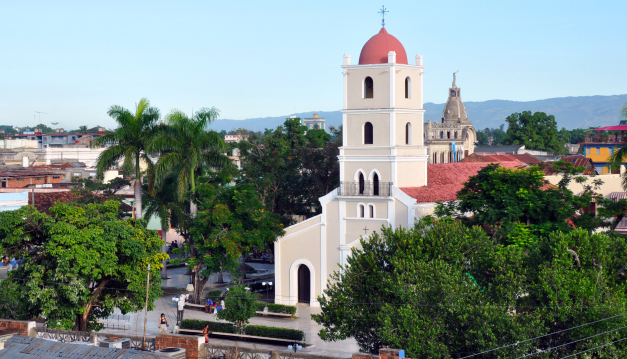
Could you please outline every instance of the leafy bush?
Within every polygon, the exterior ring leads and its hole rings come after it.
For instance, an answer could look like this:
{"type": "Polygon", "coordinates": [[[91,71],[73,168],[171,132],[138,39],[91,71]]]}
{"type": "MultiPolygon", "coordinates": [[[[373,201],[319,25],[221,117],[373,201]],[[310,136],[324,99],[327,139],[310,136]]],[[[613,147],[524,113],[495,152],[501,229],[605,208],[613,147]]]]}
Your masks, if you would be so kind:
{"type": "Polygon", "coordinates": [[[267,337],[272,338],[287,339],[301,341],[304,339],[304,332],[300,330],[291,329],[274,327],[263,326],[257,325],[250,325],[245,328],[245,334],[253,336],[267,337]]]}
{"type": "Polygon", "coordinates": [[[209,298],[213,300],[212,301],[216,302],[216,301],[218,302],[222,295],[222,291],[220,290],[210,290],[212,291],[208,291],[206,296],[205,299],[209,298]]]}
{"type": "Polygon", "coordinates": [[[268,304],[268,311],[274,313],[278,313],[295,315],[296,313],[297,308],[294,306],[279,304],[268,304]]]}
{"type": "Polygon", "coordinates": [[[231,323],[226,323],[210,321],[206,321],[194,319],[183,319],[179,328],[183,329],[198,330],[202,330],[208,323],[210,331],[215,332],[228,333],[237,334],[237,328],[231,323]]]}
{"type": "Polygon", "coordinates": [[[262,302],[257,302],[255,303],[256,309],[256,311],[263,311],[266,305],[266,303],[262,302]]]}
{"type": "MultiPolygon", "coordinates": [[[[283,328],[254,325],[250,325],[244,328],[244,334],[254,336],[273,338],[295,340],[302,341],[304,338],[304,332],[299,330],[283,328]]],[[[206,321],[194,319],[184,319],[181,323],[181,329],[200,330],[207,324],[212,332],[238,334],[238,328],[234,325],[230,323],[225,323],[210,321],[206,321]]]]}

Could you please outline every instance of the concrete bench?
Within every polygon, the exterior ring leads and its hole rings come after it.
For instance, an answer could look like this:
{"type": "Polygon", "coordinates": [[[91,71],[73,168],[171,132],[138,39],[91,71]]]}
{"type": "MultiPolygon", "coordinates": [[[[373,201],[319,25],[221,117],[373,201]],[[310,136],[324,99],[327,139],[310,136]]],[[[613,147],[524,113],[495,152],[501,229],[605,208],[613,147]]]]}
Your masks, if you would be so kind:
{"type": "Polygon", "coordinates": [[[279,313],[260,311],[256,311],[257,315],[271,316],[284,317],[291,318],[292,316],[292,314],[279,313]]]}
{"type": "Polygon", "coordinates": [[[113,329],[116,329],[115,326],[121,327],[123,328],[121,329],[126,329],[127,325],[128,326],[130,330],[130,322],[120,321],[110,321],[105,320],[101,321],[98,321],[98,323],[103,324],[105,324],[105,326],[109,325],[113,325],[113,329]]]}
{"type": "MultiPolygon", "coordinates": [[[[290,344],[297,343],[304,346],[307,344],[303,341],[296,341],[288,339],[284,339],[267,337],[255,336],[238,334],[217,332],[210,332],[207,336],[220,337],[227,339],[250,339],[268,341],[266,342],[285,343],[290,344]]],[[[180,329],[179,328],[178,332],[193,333],[200,333],[202,336],[202,330],[180,329]]]]}
{"type": "Polygon", "coordinates": [[[197,308],[201,308],[204,312],[205,309],[205,305],[201,304],[198,304],[188,303],[186,301],[185,306],[185,307],[189,307],[193,309],[197,308]]]}

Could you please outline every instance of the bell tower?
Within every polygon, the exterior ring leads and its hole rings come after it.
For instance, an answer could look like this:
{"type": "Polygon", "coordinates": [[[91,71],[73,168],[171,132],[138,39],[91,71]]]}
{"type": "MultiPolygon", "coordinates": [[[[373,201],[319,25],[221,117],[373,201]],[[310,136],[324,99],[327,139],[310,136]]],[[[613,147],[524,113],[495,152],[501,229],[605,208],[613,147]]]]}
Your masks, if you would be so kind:
{"type": "Polygon", "coordinates": [[[410,65],[403,45],[393,36],[388,33],[384,27],[363,46],[358,64],[351,64],[351,55],[344,55],[343,68],[344,82],[343,121],[343,145],[340,149],[340,195],[390,195],[393,188],[425,186],[427,179],[427,171],[426,166],[428,157],[423,138],[423,75],[424,71],[422,55],[416,55],[414,64],[410,65]]]}

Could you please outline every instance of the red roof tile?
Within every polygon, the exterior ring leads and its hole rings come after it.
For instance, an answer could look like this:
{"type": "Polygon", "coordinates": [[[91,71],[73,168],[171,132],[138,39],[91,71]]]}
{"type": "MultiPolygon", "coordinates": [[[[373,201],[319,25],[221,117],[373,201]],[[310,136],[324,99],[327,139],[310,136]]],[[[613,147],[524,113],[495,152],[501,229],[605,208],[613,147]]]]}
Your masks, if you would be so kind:
{"type": "MultiPolygon", "coordinates": [[[[441,201],[457,200],[456,193],[463,188],[463,184],[472,176],[477,174],[479,170],[489,164],[485,162],[474,163],[470,162],[458,162],[460,163],[436,164],[427,164],[427,186],[419,187],[412,187],[400,188],[403,192],[416,199],[418,203],[423,203],[441,201]]],[[[499,163],[503,167],[514,168],[523,167],[522,163],[518,161],[507,161],[499,163]]]]}
{"type": "Polygon", "coordinates": [[[542,162],[541,160],[529,154],[517,154],[483,153],[474,153],[464,159],[460,162],[488,162],[497,163],[509,161],[519,161],[526,165],[532,165],[537,164],[542,162]]]}

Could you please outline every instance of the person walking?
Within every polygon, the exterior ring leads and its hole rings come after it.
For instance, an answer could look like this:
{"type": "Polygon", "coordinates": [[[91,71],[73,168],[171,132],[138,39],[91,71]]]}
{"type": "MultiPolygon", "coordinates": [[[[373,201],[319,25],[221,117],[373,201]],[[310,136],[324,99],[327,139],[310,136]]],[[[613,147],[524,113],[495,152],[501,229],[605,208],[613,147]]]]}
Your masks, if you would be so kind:
{"type": "Polygon", "coordinates": [[[174,300],[178,302],[177,305],[177,326],[178,324],[179,326],[183,319],[184,309],[186,301],[188,300],[189,292],[184,293],[186,294],[181,294],[179,298],[174,298],[174,300]]]}
{"type": "Polygon", "coordinates": [[[164,313],[161,313],[159,324],[160,331],[161,333],[165,333],[167,332],[167,328],[169,325],[168,321],[164,313]]]}
{"type": "Polygon", "coordinates": [[[205,343],[209,343],[208,334],[211,332],[208,323],[202,330],[203,335],[205,340],[205,343]]]}

